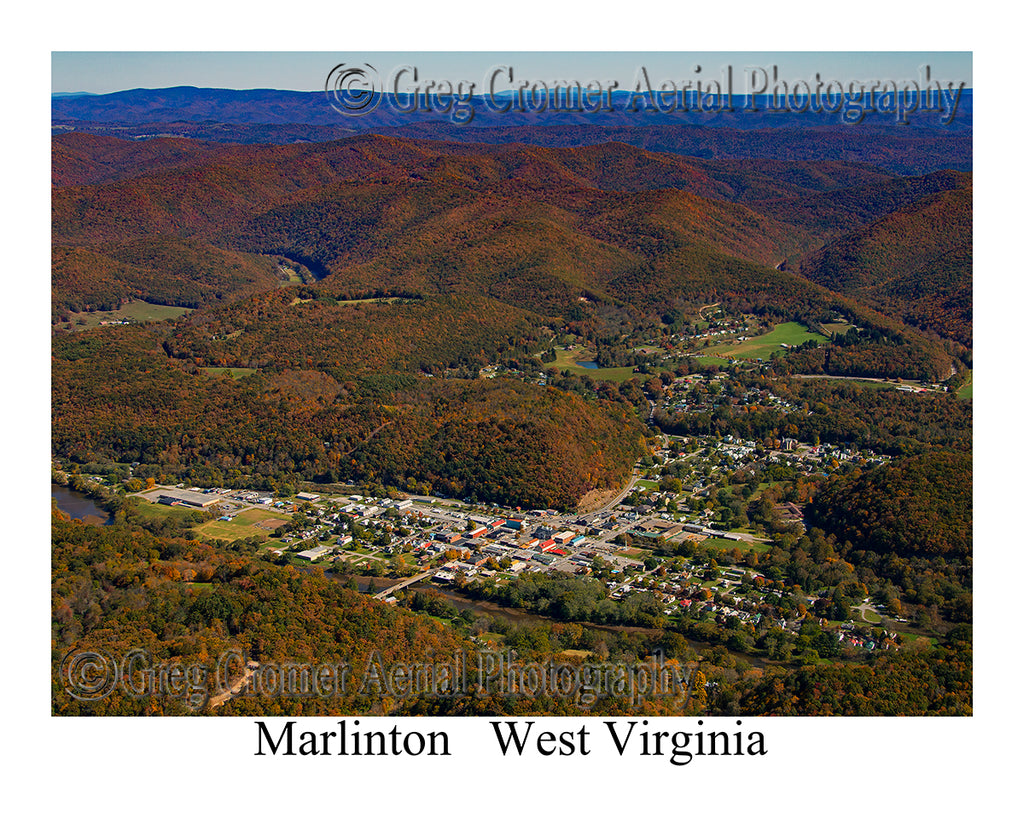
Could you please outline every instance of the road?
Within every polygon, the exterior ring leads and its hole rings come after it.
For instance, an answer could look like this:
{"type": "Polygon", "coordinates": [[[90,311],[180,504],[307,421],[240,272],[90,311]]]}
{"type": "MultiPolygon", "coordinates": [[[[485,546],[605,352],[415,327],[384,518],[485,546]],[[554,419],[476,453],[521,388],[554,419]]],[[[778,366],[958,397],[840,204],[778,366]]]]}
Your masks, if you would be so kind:
{"type": "Polygon", "coordinates": [[[639,475],[634,471],[631,475],[630,479],[625,488],[610,501],[601,507],[597,509],[587,512],[583,517],[591,517],[608,511],[613,508],[632,492],[634,486],[639,478],[639,475]]]}
{"type": "Polygon", "coordinates": [[[895,382],[889,379],[873,377],[851,376],[843,376],[824,374],[793,374],[794,378],[806,380],[821,380],[858,381],[885,384],[895,388],[902,386],[911,387],[916,391],[929,392],[943,392],[943,389],[937,390],[925,385],[919,381],[905,379],[900,382],[895,382]]]}
{"type": "Polygon", "coordinates": [[[218,707],[246,689],[250,681],[255,674],[258,668],[258,663],[247,664],[246,669],[242,677],[227,691],[225,691],[211,698],[209,702],[209,707],[213,709],[218,707]]]}
{"type": "Polygon", "coordinates": [[[869,598],[865,598],[861,603],[851,606],[851,612],[855,612],[859,613],[864,622],[870,625],[880,625],[882,621],[883,615],[875,607],[869,598]],[[878,623],[872,623],[866,616],[867,612],[871,612],[874,616],[878,618],[878,623]]]}
{"type": "Polygon", "coordinates": [[[703,311],[710,308],[717,307],[720,305],[720,301],[715,303],[699,307],[698,314],[701,320],[706,320],[703,311]]]}

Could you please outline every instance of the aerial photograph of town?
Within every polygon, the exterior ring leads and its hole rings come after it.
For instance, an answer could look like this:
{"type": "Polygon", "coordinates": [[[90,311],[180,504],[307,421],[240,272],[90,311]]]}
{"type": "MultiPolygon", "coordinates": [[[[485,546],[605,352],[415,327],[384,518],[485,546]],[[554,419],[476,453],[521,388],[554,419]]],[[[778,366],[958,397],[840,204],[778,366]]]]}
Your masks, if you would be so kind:
{"type": "MultiPolygon", "coordinates": [[[[123,59],[124,85],[90,93],[75,85],[112,55],[53,53],[51,278],[52,714],[56,716],[568,716],[784,717],[972,715],[972,241],[973,95],[970,52],[932,54],[672,55],[437,54],[305,55],[278,88],[217,85],[225,55],[193,60],[210,80],[155,88],[131,79],[135,65],[182,56],[138,53],[123,59]]],[[[719,751],[745,753],[760,740],[731,728],[719,751]]],[[[276,729],[265,741],[275,752],[293,737],[276,729]]]]}
{"type": "Polygon", "coordinates": [[[612,817],[640,812],[950,816],[1009,809],[1015,639],[1016,309],[1013,80],[1006,34],[870,0],[847,12],[794,3],[781,8],[555,7],[551,4],[242,9],[205,4],[146,11],[117,1],[107,9],[49,9],[45,48],[13,60],[12,151],[11,359],[29,396],[8,432],[9,576],[8,700],[14,708],[12,801],[49,799],[76,815],[427,813],[612,817]],[[49,544],[39,530],[34,489],[49,466],[49,544]],[[33,270],[49,252],[48,301],[33,270]],[[30,767],[58,774],[51,799],[30,767]]]}

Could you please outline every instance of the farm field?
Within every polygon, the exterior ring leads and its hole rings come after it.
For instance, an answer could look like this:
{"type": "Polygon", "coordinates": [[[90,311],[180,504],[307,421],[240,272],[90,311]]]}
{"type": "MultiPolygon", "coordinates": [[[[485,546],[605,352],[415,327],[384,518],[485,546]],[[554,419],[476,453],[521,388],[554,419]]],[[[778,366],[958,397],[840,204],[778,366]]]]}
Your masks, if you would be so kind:
{"type": "Polygon", "coordinates": [[[799,322],[788,322],[778,325],[769,333],[746,340],[738,344],[732,343],[718,345],[705,349],[699,358],[720,359],[726,358],[757,359],[768,359],[774,351],[781,350],[783,343],[792,347],[810,340],[826,343],[829,339],[820,334],[811,332],[799,322]]]}
{"type": "Polygon", "coordinates": [[[285,266],[279,266],[279,269],[287,278],[281,281],[280,286],[285,287],[301,284],[303,283],[303,279],[295,269],[285,266]]]}
{"type": "Polygon", "coordinates": [[[74,318],[70,327],[75,330],[84,330],[100,326],[104,323],[126,321],[143,323],[177,318],[192,312],[192,308],[152,304],[141,300],[135,299],[117,310],[89,312],[73,314],[74,318]]]}

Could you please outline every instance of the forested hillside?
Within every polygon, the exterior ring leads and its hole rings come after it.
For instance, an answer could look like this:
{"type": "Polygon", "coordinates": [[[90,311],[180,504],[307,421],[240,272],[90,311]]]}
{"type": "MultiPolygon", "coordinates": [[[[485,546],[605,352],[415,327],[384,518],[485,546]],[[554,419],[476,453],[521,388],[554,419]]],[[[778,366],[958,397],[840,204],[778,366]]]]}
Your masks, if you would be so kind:
{"type": "MultiPolygon", "coordinates": [[[[71,133],[54,140],[53,290],[55,321],[70,329],[76,311],[117,308],[131,299],[200,309],[173,328],[95,335],[93,332],[54,341],[54,451],[81,459],[95,456],[162,463],[185,475],[191,469],[237,470],[251,476],[299,476],[403,482],[408,477],[457,491],[473,482],[487,498],[503,492],[520,502],[567,505],[590,489],[615,483],[639,451],[639,426],[622,418],[611,424],[608,407],[555,410],[560,399],[542,399],[538,386],[493,393],[484,402],[452,386],[457,416],[432,411],[441,388],[422,383],[425,377],[469,375],[500,358],[537,368],[532,355],[550,335],[569,327],[599,338],[608,319],[629,326],[713,302],[772,320],[798,320],[810,326],[839,314],[860,327],[822,348],[799,349],[785,361],[788,372],[945,379],[954,369],[954,356],[966,357],[903,324],[924,313],[966,329],[970,320],[946,301],[914,297],[907,289],[957,259],[956,250],[941,255],[947,240],[970,224],[970,189],[962,175],[905,180],[866,166],[840,162],[712,161],[656,153],[615,142],[575,149],[412,141],[371,135],[320,144],[233,146],[156,139],[141,144],[71,133]],[[883,247],[894,275],[869,286],[849,265],[819,264],[817,276],[833,290],[783,269],[782,258],[825,242],[835,231],[827,217],[839,209],[844,225],[888,215],[819,252],[823,261],[835,259],[841,241],[855,241],[865,265],[878,262],[868,248],[883,247]],[[935,229],[934,253],[925,258],[919,246],[893,244],[892,230],[914,217],[913,226],[928,222],[939,206],[959,220],[944,232],[935,229]],[[471,442],[482,434],[489,444],[477,462],[500,462],[512,452],[527,451],[525,470],[507,481],[482,478],[488,467],[453,468],[455,456],[480,447],[471,442]],[[293,401],[270,386],[278,374],[308,372],[316,400],[293,401]],[[554,400],[545,427],[505,429],[516,408],[554,400]],[[236,367],[258,371],[240,383],[214,379],[203,368],[236,367]],[[298,267],[320,281],[292,287],[298,267]],[[615,443],[603,449],[588,442],[606,435],[615,443]],[[431,461],[451,446],[451,459],[431,461]]],[[[961,298],[956,272],[950,274],[953,299],[961,298]]]]}
{"type": "Polygon", "coordinates": [[[950,560],[961,560],[971,555],[972,463],[970,453],[936,452],[904,460],[892,466],[830,483],[808,509],[809,522],[863,549],[902,556],[942,556],[950,560]]]}
{"type": "MultiPolygon", "coordinates": [[[[208,665],[229,648],[263,661],[365,662],[375,649],[386,664],[492,645],[528,662],[640,662],[654,656],[699,667],[692,701],[674,713],[959,714],[971,713],[972,525],[972,199],[969,131],[912,128],[630,127],[619,123],[459,129],[425,122],[368,134],[287,118],[309,98],[251,92],[278,113],[273,126],[249,118],[238,97],[172,89],[54,106],[108,120],[52,140],[52,256],[51,443],[55,477],[104,504],[113,525],[88,527],[53,514],[53,661],[56,669],[70,650],[145,648],[155,659],[208,665]],[[155,486],[197,487],[222,506],[194,512],[133,496],[155,486]],[[445,596],[424,578],[381,603],[356,592],[411,576],[437,577],[445,596]],[[132,121],[115,124],[104,105],[132,107],[132,121]],[[202,120],[217,103],[240,122],[202,120]],[[190,120],[163,126],[156,117],[173,108],[190,120]]],[[[218,713],[579,713],[572,701],[481,696],[400,701],[350,694],[325,703],[237,697],[218,713]]],[[[54,714],[183,713],[183,703],[115,695],[90,705],[69,697],[54,675],[54,714]]],[[[613,699],[594,712],[627,713],[629,704],[613,699]]],[[[657,714],[672,707],[652,700],[633,710],[657,714]]]]}
{"type": "Polygon", "coordinates": [[[151,303],[194,308],[264,291],[277,286],[283,277],[272,258],[254,254],[222,249],[204,243],[167,236],[156,236],[97,246],[54,246],[52,253],[52,295],[54,316],[66,317],[72,312],[115,309],[131,299],[138,298],[151,303]]]}
{"type": "MultiPolygon", "coordinates": [[[[487,349],[511,343],[494,327],[490,339],[459,333],[460,321],[449,320],[450,333],[440,337],[426,332],[443,312],[423,312],[415,302],[403,313],[405,306],[348,308],[347,313],[392,313],[362,327],[347,321],[341,331],[320,336],[332,345],[318,350],[308,323],[300,325],[296,335],[241,365],[263,368],[238,381],[206,373],[200,366],[236,363],[198,355],[184,359],[167,356],[174,343],[139,328],[103,329],[60,338],[55,345],[53,364],[53,450],[82,462],[102,460],[147,462],[162,473],[204,483],[220,483],[244,477],[250,485],[273,487],[289,480],[348,481],[404,486],[410,479],[441,492],[523,504],[571,508],[587,491],[620,483],[643,452],[643,430],[627,404],[584,400],[561,391],[504,381],[493,383],[425,379],[419,367],[440,369],[487,359],[487,349]],[[396,339],[414,347],[389,347],[396,339]]],[[[477,315],[461,317],[469,332],[481,330],[477,315]]]]}
{"type": "MultiPolygon", "coordinates": [[[[56,512],[52,526],[54,715],[115,715],[203,713],[209,705],[202,696],[192,704],[185,695],[139,698],[119,685],[107,696],[90,701],[69,697],[58,671],[62,659],[71,648],[80,653],[95,650],[118,661],[132,650],[146,652],[151,664],[176,663],[180,667],[201,665],[211,671],[201,693],[216,691],[215,670],[223,670],[232,682],[242,675],[241,665],[220,666],[230,652],[256,661],[350,665],[355,679],[362,675],[374,651],[383,664],[422,662],[425,650],[442,657],[470,649],[470,644],[435,622],[367,598],[325,578],[322,571],[308,573],[274,565],[250,553],[225,551],[193,539],[158,537],[136,526],[87,527],[56,512]]],[[[224,707],[223,714],[254,709],[258,713],[384,713],[390,708],[376,690],[360,693],[355,685],[336,697],[249,696],[224,707]]]]}
{"type": "Polygon", "coordinates": [[[838,239],[801,261],[798,271],[809,279],[897,316],[908,323],[956,340],[969,347],[971,343],[972,245],[972,189],[969,178],[960,177],[956,188],[926,196],[838,239]]]}
{"type": "MultiPolygon", "coordinates": [[[[855,225],[960,179],[941,176],[896,183],[890,174],[847,163],[705,161],[658,154],[615,143],[580,149],[410,141],[367,135],[325,144],[281,146],[184,146],[171,139],[146,149],[94,144],[99,138],[73,134],[55,140],[55,180],[117,178],[105,183],[56,187],[53,202],[55,308],[105,307],[131,297],[188,307],[245,296],[282,273],[254,254],[293,259],[322,279],[318,293],[343,300],[373,295],[484,294],[506,304],[572,320],[601,305],[630,308],[636,316],[723,300],[736,307],[811,322],[835,309],[899,342],[911,356],[913,377],[941,378],[951,370],[946,354],[929,339],[902,325],[910,297],[897,287],[868,300],[885,318],[787,271],[781,260],[817,247],[836,234],[829,214],[840,208],[844,224],[855,225]],[[109,156],[123,156],[124,173],[114,173],[109,156]]],[[[903,265],[913,265],[909,247],[898,255],[903,265]]],[[[937,317],[951,303],[927,308],[937,317]]],[[[889,363],[876,374],[891,375],[889,363]]]]}

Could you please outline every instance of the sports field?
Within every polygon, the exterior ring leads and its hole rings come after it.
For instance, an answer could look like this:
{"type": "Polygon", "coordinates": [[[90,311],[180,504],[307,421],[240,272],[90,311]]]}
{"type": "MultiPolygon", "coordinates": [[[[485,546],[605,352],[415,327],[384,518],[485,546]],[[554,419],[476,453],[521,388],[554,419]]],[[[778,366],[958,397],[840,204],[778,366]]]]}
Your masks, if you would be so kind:
{"type": "Polygon", "coordinates": [[[276,511],[259,509],[246,509],[229,521],[213,520],[196,527],[196,532],[210,538],[217,538],[232,541],[242,538],[257,536],[265,539],[270,534],[267,529],[258,525],[271,519],[281,518],[281,513],[276,511]]]}

